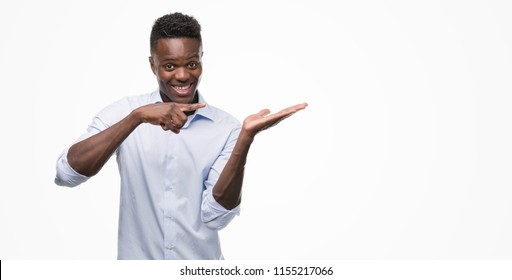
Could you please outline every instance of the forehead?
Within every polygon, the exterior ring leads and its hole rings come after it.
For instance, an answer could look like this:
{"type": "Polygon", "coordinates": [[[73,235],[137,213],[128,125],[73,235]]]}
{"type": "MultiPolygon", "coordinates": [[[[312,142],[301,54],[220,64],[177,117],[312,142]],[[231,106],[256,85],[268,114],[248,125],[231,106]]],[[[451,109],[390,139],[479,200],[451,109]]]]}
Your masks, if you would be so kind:
{"type": "Polygon", "coordinates": [[[163,57],[180,58],[185,57],[200,56],[201,50],[201,44],[199,40],[194,38],[162,38],[157,41],[154,51],[154,55],[163,58],[163,57]]]}

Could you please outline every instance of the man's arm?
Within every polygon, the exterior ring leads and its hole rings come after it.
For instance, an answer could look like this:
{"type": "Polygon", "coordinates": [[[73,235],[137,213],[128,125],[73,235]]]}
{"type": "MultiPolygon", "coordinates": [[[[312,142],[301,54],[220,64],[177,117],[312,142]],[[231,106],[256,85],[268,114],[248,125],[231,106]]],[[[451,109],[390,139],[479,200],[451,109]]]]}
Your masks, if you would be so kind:
{"type": "Polygon", "coordinates": [[[169,103],[150,104],[137,108],[122,120],[110,127],[90,137],[71,146],[68,152],[67,158],[70,166],[77,172],[82,175],[90,177],[98,173],[113,153],[126,138],[142,123],[150,123],[155,125],[159,125],[165,130],[170,130],[175,133],[179,133],[182,126],[186,123],[187,119],[185,112],[196,110],[205,106],[205,104],[179,104],[169,103]]]}
{"type": "Polygon", "coordinates": [[[271,112],[267,109],[263,110],[256,114],[249,116],[245,119],[239,136],[232,153],[211,193],[216,201],[225,208],[231,210],[240,204],[241,198],[241,192],[244,174],[244,170],[247,157],[250,147],[257,133],[273,126],[297,112],[306,108],[307,104],[303,103],[285,109],[275,114],[268,114],[271,112]]]}

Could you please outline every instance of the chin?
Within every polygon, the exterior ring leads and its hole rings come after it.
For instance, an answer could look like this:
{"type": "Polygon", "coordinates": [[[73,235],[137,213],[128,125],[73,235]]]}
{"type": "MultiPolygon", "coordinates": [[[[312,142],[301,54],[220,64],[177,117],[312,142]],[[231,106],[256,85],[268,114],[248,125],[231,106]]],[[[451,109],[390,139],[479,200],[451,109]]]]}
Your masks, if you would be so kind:
{"type": "Polygon", "coordinates": [[[172,98],[171,99],[172,101],[177,103],[188,104],[193,102],[194,98],[194,94],[190,94],[192,95],[185,96],[171,95],[172,98]]]}
{"type": "Polygon", "coordinates": [[[187,94],[186,96],[180,95],[176,93],[172,93],[171,95],[173,98],[171,99],[178,103],[181,103],[188,104],[193,102],[195,97],[196,89],[194,88],[192,88],[191,93],[187,94]]]}

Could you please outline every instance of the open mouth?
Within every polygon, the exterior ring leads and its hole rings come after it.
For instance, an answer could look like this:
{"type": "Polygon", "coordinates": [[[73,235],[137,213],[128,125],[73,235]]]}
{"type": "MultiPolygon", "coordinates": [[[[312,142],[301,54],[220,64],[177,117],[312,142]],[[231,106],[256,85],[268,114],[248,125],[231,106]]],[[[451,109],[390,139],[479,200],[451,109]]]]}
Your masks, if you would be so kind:
{"type": "Polygon", "coordinates": [[[178,95],[184,97],[190,95],[192,89],[193,83],[186,85],[171,85],[171,87],[175,90],[178,95]]]}

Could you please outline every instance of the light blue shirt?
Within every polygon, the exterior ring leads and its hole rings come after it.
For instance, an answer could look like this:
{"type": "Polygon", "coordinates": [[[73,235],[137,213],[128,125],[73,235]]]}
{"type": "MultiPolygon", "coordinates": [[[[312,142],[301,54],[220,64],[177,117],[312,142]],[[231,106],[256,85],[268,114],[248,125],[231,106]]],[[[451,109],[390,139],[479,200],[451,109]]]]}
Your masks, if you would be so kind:
{"type": "MultiPolygon", "coordinates": [[[[118,243],[118,259],[223,259],[219,240],[218,231],[226,226],[240,211],[239,206],[231,210],[226,210],[212,197],[212,189],[231,154],[237,140],[241,126],[239,121],[225,112],[207,104],[189,117],[179,134],[164,130],[159,126],[148,124],[142,124],[136,128],[118,148],[116,154],[121,180],[118,243]]],[[[117,123],[135,109],[143,105],[162,102],[158,90],[149,94],[124,98],[103,109],[93,120],[86,133],[79,138],[77,142],[87,138],[117,123]]],[[[71,187],[79,185],[90,178],[73,171],[67,160],[68,147],[57,160],[56,184],[71,187]]],[[[199,103],[206,102],[199,94],[199,103]]]]}

